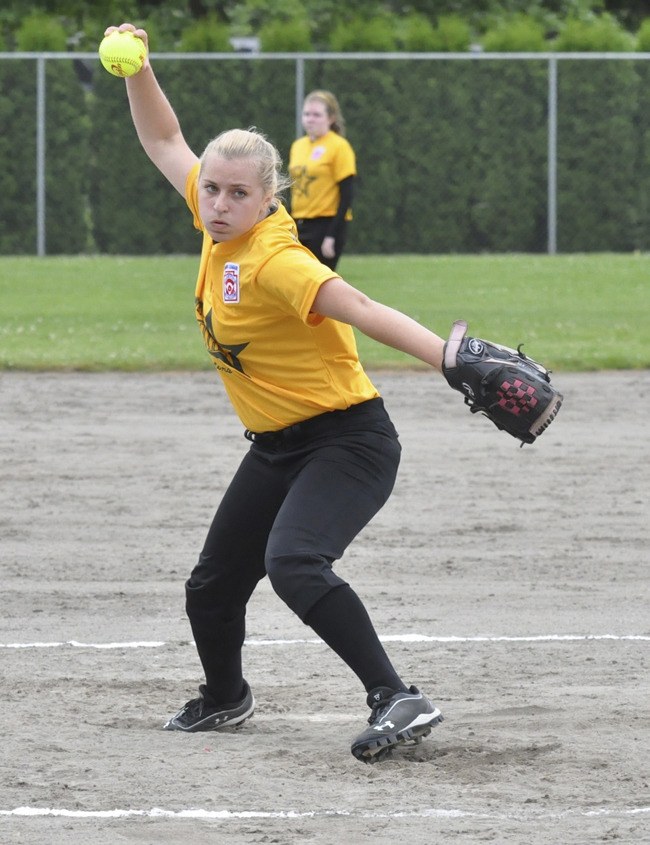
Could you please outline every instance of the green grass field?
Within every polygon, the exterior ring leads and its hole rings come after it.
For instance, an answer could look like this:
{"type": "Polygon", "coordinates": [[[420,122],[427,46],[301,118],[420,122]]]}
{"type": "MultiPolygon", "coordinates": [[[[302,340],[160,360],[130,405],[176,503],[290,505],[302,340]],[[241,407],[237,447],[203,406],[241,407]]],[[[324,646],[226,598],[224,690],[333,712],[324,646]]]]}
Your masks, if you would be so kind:
{"type": "MultiPolygon", "coordinates": [[[[403,311],[445,337],[454,319],[468,320],[471,333],[515,347],[522,341],[526,352],[556,371],[587,371],[650,368],[650,254],[591,254],[560,256],[501,255],[493,256],[344,256],[338,269],[345,279],[371,296],[403,311]]],[[[43,258],[27,257],[0,257],[0,369],[156,370],[203,369],[211,367],[194,319],[193,300],[198,256],[166,257],[122,257],[92,256],[43,258]]],[[[368,368],[419,366],[413,359],[359,336],[359,352],[368,368]]]]}

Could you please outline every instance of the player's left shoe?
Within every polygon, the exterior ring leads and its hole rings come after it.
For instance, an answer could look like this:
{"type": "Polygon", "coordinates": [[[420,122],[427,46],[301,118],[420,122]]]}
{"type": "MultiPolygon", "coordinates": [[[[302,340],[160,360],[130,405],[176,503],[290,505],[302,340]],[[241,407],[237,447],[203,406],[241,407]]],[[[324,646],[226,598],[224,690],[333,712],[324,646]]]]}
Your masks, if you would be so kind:
{"type": "Polygon", "coordinates": [[[359,760],[366,763],[373,763],[383,758],[397,745],[409,742],[418,743],[431,732],[431,729],[443,720],[440,710],[415,687],[411,686],[408,692],[397,692],[390,688],[380,687],[374,689],[368,694],[367,703],[372,709],[368,727],[353,741],[351,748],[352,754],[359,760]]]}

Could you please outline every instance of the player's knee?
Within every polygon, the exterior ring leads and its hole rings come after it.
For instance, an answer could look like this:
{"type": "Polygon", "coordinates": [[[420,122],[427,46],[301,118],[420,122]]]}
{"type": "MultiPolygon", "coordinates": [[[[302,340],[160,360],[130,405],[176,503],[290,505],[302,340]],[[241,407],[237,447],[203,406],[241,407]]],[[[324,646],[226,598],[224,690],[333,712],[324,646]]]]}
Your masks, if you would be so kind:
{"type": "Polygon", "coordinates": [[[271,585],[278,596],[288,605],[293,609],[293,598],[295,594],[300,588],[298,583],[300,579],[296,575],[297,566],[295,555],[267,554],[265,561],[265,569],[271,585]]]}
{"type": "Polygon", "coordinates": [[[267,575],[276,594],[303,620],[308,611],[319,598],[343,582],[335,574],[332,569],[332,560],[324,556],[316,554],[303,555],[295,554],[267,554],[265,561],[267,575]]]}

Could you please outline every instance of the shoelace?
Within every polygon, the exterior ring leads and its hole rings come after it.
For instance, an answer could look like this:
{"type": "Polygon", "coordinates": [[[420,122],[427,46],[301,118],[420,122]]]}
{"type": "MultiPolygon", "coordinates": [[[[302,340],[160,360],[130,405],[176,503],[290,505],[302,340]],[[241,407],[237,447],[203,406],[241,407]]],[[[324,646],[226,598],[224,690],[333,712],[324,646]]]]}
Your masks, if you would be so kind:
{"type": "Polygon", "coordinates": [[[383,698],[378,701],[373,703],[371,710],[371,714],[368,720],[368,724],[372,724],[380,719],[381,712],[390,702],[391,698],[383,698]]]}
{"type": "Polygon", "coordinates": [[[202,715],[205,704],[204,700],[201,696],[197,698],[192,700],[187,703],[185,709],[186,713],[193,716],[198,716],[202,715]]]}

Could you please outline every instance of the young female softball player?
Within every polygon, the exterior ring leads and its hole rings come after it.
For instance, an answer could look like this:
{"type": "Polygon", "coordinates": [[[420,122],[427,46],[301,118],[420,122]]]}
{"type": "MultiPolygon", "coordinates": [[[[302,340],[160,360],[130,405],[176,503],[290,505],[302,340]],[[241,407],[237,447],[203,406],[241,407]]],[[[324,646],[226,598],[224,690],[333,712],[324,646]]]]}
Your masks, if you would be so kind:
{"type": "MultiPolygon", "coordinates": [[[[219,506],[197,562],[186,583],[186,608],[205,678],[198,694],[165,723],[165,729],[190,732],[213,730],[243,722],[253,714],[255,702],[242,670],[246,605],[258,582],[267,575],[276,593],[355,673],[364,687],[371,712],[368,725],[352,742],[352,754],[364,762],[376,762],[398,743],[421,740],[442,718],[440,711],[417,688],[404,682],[386,655],[360,597],[332,569],[351,541],[385,503],[393,487],[400,456],[399,439],[378,393],[359,362],[352,328],[441,369],[443,340],[407,316],[368,298],[321,263],[298,241],[294,222],[277,197],[285,185],[278,151],[256,130],[229,130],[211,140],[199,159],[187,145],[173,110],[148,63],[126,82],[132,117],[141,145],[157,168],[184,197],[203,239],[196,293],[196,314],[207,349],[251,443],[219,506]]],[[[125,23],[118,29],[133,31],[147,43],[147,32],[125,23]]]]}
{"type": "Polygon", "coordinates": [[[305,97],[301,119],[306,134],[292,143],[289,159],[289,171],[291,178],[291,213],[296,223],[300,242],[309,248],[320,261],[332,269],[336,268],[346,242],[348,222],[352,219],[351,207],[356,176],[356,158],[353,148],[345,136],[345,124],[338,101],[332,92],[316,89],[305,97]]]}

